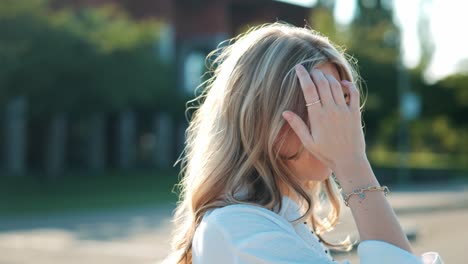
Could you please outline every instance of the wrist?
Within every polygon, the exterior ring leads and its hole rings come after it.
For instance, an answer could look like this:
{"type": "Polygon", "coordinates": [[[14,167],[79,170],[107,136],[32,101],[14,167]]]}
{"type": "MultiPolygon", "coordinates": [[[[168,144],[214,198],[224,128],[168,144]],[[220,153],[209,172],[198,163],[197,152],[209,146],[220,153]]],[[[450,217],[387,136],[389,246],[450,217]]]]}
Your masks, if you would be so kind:
{"type": "Polygon", "coordinates": [[[344,192],[350,192],[355,189],[360,188],[371,186],[379,186],[379,183],[376,178],[372,170],[370,163],[367,158],[359,158],[357,159],[351,159],[336,165],[338,165],[334,172],[334,174],[344,192]]]}
{"type": "Polygon", "coordinates": [[[365,169],[369,168],[370,167],[370,163],[367,158],[366,156],[354,156],[356,157],[342,159],[338,162],[336,163],[334,171],[337,174],[349,174],[350,171],[365,169]]]}

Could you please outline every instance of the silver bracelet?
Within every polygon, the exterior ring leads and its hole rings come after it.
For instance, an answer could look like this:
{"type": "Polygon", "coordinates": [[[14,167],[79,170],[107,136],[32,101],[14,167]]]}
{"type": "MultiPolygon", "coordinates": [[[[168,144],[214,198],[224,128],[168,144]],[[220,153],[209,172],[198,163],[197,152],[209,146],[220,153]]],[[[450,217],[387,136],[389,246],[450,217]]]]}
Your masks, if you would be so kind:
{"type": "Polygon", "coordinates": [[[368,191],[372,192],[373,191],[383,191],[385,196],[390,192],[387,186],[370,186],[368,187],[362,188],[353,190],[352,192],[347,194],[343,194],[343,199],[346,206],[349,206],[349,201],[350,197],[354,195],[358,195],[361,199],[361,200],[365,198],[366,197],[365,192],[368,191]]]}

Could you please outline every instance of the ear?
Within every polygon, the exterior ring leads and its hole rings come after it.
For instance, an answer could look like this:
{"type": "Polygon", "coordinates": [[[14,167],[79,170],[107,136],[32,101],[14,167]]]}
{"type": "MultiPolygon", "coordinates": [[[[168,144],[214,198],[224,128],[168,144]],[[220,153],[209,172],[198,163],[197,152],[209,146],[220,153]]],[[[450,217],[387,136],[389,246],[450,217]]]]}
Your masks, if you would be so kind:
{"type": "Polygon", "coordinates": [[[284,138],[291,129],[290,125],[286,122],[284,122],[284,124],[281,128],[279,132],[275,142],[280,140],[280,139],[284,138]]]}
{"type": "Polygon", "coordinates": [[[286,153],[286,149],[285,147],[287,143],[287,139],[289,135],[292,131],[292,129],[287,122],[284,122],[284,124],[280,129],[276,138],[273,144],[273,148],[274,150],[279,152],[280,157],[284,158],[283,159],[288,157],[288,153],[286,153]]]}

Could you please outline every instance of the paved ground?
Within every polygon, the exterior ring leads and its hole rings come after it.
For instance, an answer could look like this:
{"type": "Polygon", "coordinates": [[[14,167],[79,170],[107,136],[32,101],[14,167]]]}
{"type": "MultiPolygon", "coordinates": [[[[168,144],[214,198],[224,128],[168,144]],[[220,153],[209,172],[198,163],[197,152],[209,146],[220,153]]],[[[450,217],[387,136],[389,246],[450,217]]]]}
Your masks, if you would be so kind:
{"type": "MultiPolygon", "coordinates": [[[[29,218],[0,218],[0,264],[32,263],[37,264],[71,263],[97,263],[101,264],[114,263],[157,263],[168,253],[170,232],[170,215],[173,207],[169,205],[164,207],[154,208],[146,208],[67,214],[34,216],[29,218]]],[[[427,251],[437,251],[442,255],[446,263],[465,263],[464,254],[467,248],[465,239],[468,235],[468,185],[451,185],[449,186],[424,186],[397,189],[391,194],[390,199],[406,231],[412,235],[414,251],[420,253],[427,251]]],[[[353,223],[348,210],[343,213],[342,221],[333,237],[342,237],[353,229],[353,223]]],[[[338,259],[348,258],[353,263],[358,263],[354,252],[347,254],[336,255],[338,259]]]]}

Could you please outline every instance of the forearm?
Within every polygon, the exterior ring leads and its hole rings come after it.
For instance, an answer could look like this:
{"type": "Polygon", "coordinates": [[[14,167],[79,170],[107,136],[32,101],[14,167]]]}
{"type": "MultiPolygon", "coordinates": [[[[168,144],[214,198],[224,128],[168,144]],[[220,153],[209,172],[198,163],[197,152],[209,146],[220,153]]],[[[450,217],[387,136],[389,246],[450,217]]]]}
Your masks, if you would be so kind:
{"type": "MultiPolygon", "coordinates": [[[[387,242],[411,252],[411,248],[408,240],[401,227],[393,210],[387,200],[383,192],[378,191],[376,192],[365,192],[365,198],[361,199],[358,195],[353,195],[349,200],[349,205],[360,235],[361,240],[379,240],[387,242]]],[[[362,159],[348,164],[344,164],[336,169],[335,174],[339,181],[344,193],[350,193],[355,189],[379,185],[377,180],[367,159],[362,159]]]]}

